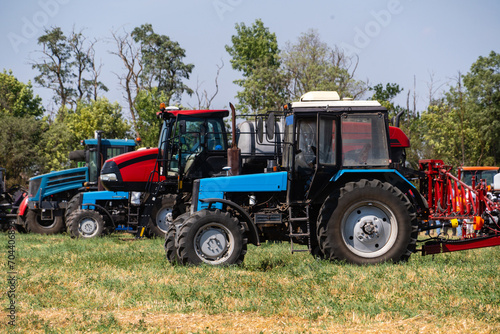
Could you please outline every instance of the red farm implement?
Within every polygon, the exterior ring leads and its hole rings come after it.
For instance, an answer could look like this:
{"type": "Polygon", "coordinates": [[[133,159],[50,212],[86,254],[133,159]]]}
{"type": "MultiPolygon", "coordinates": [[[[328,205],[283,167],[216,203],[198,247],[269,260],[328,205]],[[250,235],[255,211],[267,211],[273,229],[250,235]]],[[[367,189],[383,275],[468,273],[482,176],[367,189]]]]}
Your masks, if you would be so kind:
{"type": "Polygon", "coordinates": [[[444,164],[442,160],[420,160],[420,171],[426,175],[420,178],[420,190],[428,203],[429,209],[427,222],[422,225],[421,230],[443,227],[460,228],[462,233],[460,239],[451,239],[446,235],[441,235],[426,242],[422,247],[422,254],[424,255],[495,246],[500,245],[500,226],[499,222],[500,206],[494,195],[488,192],[490,188],[483,179],[477,180],[473,178],[470,186],[451,174],[452,167],[444,164]],[[431,228],[430,221],[435,223],[431,228]]]}

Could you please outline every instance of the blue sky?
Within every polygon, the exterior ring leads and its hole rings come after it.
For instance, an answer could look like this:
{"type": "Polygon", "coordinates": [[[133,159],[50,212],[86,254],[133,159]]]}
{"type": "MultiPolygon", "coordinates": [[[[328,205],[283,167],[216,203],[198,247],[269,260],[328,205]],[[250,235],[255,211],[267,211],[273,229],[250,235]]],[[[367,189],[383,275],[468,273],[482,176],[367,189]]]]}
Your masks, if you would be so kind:
{"type": "MultiPolygon", "coordinates": [[[[317,29],[322,40],[332,46],[341,46],[359,55],[359,64],[356,74],[356,79],[367,80],[372,84],[392,82],[397,83],[405,89],[396,102],[406,105],[406,92],[413,89],[415,79],[419,110],[428,104],[429,90],[428,86],[433,75],[434,87],[445,89],[460,73],[466,73],[479,56],[487,56],[491,51],[500,52],[500,2],[493,0],[474,1],[384,0],[327,0],[300,1],[296,0],[187,0],[183,1],[159,0],[132,1],[128,0],[85,0],[0,0],[0,69],[11,69],[16,77],[25,82],[33,80],[37,72],[31,68],[30,59],[37,59],[39,47],[36,42],[45,27],[60,26],[67,35],[74,27],[90,38],[99,38],[97,57],[103,64],[101,79],[111,90],[105,95],[112,101],[117,101],[125,106],[116,73],[123,73],[121,60],[109,53],[115,48],[110,40],[112,31],[123,29],[130,31],[135,27],[145,23],[151,23],[156,33],[168,35],[186,50],[186,62],[196,65],[188,84],[193,90],[198,83],[211,94],[215,89],[213,81],[217,70],[216,65],[225,62],[219,78],[219,93],[212,104],[212,108],[223,108],[234,102],[238,87],[231,82],[240,76],[230,65],[230,58],[225,49],[235,31],[235,24],[243,22],[249,26],[259,17],[277,36],[280,48],[284,48],[286,42],[296,42],[298,37],[309,29],[317,29]]],[[[49,105],[51,93],[34,85],[35,93],[43,97],[45,105],[49,105]]],[[[181,102],[186,106],[197,106],[196,98],[185,96],[181,102]]]]}

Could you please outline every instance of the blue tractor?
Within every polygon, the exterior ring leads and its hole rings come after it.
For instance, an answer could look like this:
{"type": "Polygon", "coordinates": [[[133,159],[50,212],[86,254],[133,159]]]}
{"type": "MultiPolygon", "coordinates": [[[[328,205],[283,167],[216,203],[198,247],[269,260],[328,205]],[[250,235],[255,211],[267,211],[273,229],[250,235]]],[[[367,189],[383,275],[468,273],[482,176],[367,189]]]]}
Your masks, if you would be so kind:
{"type": "Polygon", "coordinates": [[[136,142],[130,139],[101,139],[101,131],[96,131],[95,138],[81,141],[86,149],[70,152],[69,159],[76,161],[81,167],[52,172],[34,177],[29,180],[29,189],[28,194],[18,210],[18,224],[25,227],[28,232],[43,234],[56,234],[66,230],[65,218],[78,208],[81,193],[101,190],[99,179],[101,167],[105,160],[121,154],[135,150],[136,142]]]}
{"type": "MultiPolygon", "coordinates": [[[[260,174],[215,177],[196,180],[193,185],[191,211],[179,216],[169,227],[165,240],[165,250],[168,261],[184,264],[208,263],[214,265],[240,264],[243,260],[249,243],[257,245],[264,241],[290,241],[292,252],[308,251],[317,257],[342,260],[357,264],[373,264],[388,261],[398,262],[406,260],[415,251],[418,231],[417,212],[422,213],[427,207],[425,200],[404,174],[404,146],[392,142],[400,139],[409,143],[402,131],[389,126],[388,111],[376,101],[341,100],[336,92],[311,92],[302,96],[300,101],[286,105],[280,117],[284,124],[283,156],[277,167],[260,174]],[[399,130],[399,134],[392,134],[392,130],[399,130]]],[[[270,113],[266,123],[268,139],[273,140],[276,114],[270,113]]]]}

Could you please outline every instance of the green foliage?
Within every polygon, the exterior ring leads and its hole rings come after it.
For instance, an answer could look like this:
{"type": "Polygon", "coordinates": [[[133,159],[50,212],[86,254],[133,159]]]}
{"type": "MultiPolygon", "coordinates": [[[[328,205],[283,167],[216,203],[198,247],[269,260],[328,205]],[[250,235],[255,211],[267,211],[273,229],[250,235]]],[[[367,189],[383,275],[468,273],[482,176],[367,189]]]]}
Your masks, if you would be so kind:
{"type": "Polygon", "coordinates": [[[105,98],[98,98],[97,100],[88,102],[80,101],[77,105],[76,112],[69,113],[65,122],[69,130],[78,141],[84,139],[93,138],[96,130],[103,130],[103,138],[117,138],[122,139],[128,137],[130,129],[128,122],[122,118],[121,111],[121,107],[117,102],[111,103],[105,98]]]}
{"type": "Polygon", "coordinates": [[[248,28],[244,23],[236,24],[236,35],[232,35],[232,46],[226,45],[226,50],[232,57],[231,62],[233,69],[240,71],[244,78],[234,81],[244,89],[236,94],[239,101],[237,107],[240,113],[261,112],[271,110],[276,110],[285,103],[288,97],[288,78],[280,66],[279,52],[276,35],[272,33],[266,28],[261,20],[257,19],[253,25],[248,28]]]}
{"type": "Polygon", "coordinates": [[[134,41],[140,45],[141,55],[141,61],[143,66],[143,70],[140,76],[142,83],[142,88],[150,90],[154,87],[158,88],[159,92],[163,93],[166,98],[164,102],[168,105],[172,98],[179,100],[184,91],[190,95],[194,92],[188,86],[183,83],[183,79],[188,79],[194,67],[194,64],[185,64],[182,59],[185,58],[185,50],[176,42],[171,40],[168,36],[155,33],[151,24],[144,24],[139,27],[136,27],[131,34],[134,41]]]}
{"type": "Polygon", "coordinates": [[[9,115],[5,115],[0,118],[2,125],[2,131],[0,131],[0,155],[1,167],[6,168],[6,176],[9,186],[13,184],[18,184],[25,185],[25,183],[35,172],[43,168],[43,161],[39,153],[39,144],[41,140],[45,126],[44,122],[37,120],[32,116],[16,117],[9,115]]]}
{"type": "Polygon", "coordinates": [[[96,99],[99,91],[107,91],[108,89],[103,83],[98,80],[100,69],[95,62],[95,54],[94,45],[96,41],[87,43],[86,38],[82,33],[73,31],[68,37],[64,34],[60,27],[54,27],[51,29],[46,29],[44,34],[38,38],[38,44],[42,46],[41,56],[38,60],[33,62],[32,68],[37,69],[40,74],[35,77],[35,82],[41,86],[49,89],[54,92],[53,98],[60,110],[70,104],[73,106],[79,101],[83,99],[89,100],[96,99]]]}
{"type": "Polygon", "coordinates": [[[278,68],[280,64],[278,56],[279,52],[277,40],[275,34],[270,32],[264,25],[261,19],[257,19],[251,27],[247,27],[244,23],[236,24],[236,34],[231,37],[232,46],[226,45],[226,50],[232,58],[231,62],[233,69],[242,72],[243,77],[250,77],[255,69],[265,67],[273,68],[278,68]]]}
{"type": "Polygon", "coordinates": [[[316,30],[310,30],[300,35],[296,44],[288,43],[283,55],[283,61],[286,71],[291,75],[291,88],[292,96],[295,100],[308,91],[337,91],[341,97],[351,97],[355,98],[361,96],[367,89],[365,82],[354,80],[354,75],[357,65],[357,59],[352,58],[347,56],[341,49],[329,47],[326,43],[322,42],[318,33],[316,30]]]}
{"type": "Polygon", "coordinates": [[[82,149],[78,147],[79,142],[79,138],[75,137],[75,134],[70,131],[66,123],[57,121],[50,123],[47,122],[45,126],[45,130],[42,135],[38,144],[40,151],[38,154],[43,162],[43,168],[40,168],[39,172],[41,173],[69,168],[70,167],[69,152],[76,149],[82,149]]]}
{"type": "Polygon", "coordinates": [[[282,68],[278,67],[268,67],[265,61],[261,64],[256,66],[253,70],[252,74],[244,80],[239,80],[239,83],[244,90],[237,92],[237,97],[239,101],[237,108],[242,114],[253,112],[262,112],[274,110],[279,110],[289,99],[288,87],[289,78],[282,68]]]}
{"type": "Polygon", "coordinates": [[[159,109],[160,103],[161,103],[169,99],[164,92],[159,92],[158,88],[155,87],[150,90],[141,90],[138,94],[135,101],[135,108],[139,116],[139,119],[137,123],[137,129],[141,136],[141,146],[146,147],[153,147],[157,146],[159,136],[159,132],[161,128],[162,122],[157,118],[156,113],[159,109]]]}
{"type": "Polygon", "coordinates": [[[44,34],[38,38],[38,44],[42,46],[41,51],[43,55],[39,62],[32,65],[33,68],[38,70],[41,73],[35,77],[35,82],[43,87],[53,90],[55,94],[53,98],[56,103],[64,107],[75,93],[74,89],[68,84],[73,80],[75,76],[72,69],[73,63],[71,60],[72,54],[71,46],[67,38],[59,27],[55,27],[50,30],[47,29],[44,34]]]}
{"type": "Polygon", "coordinates": [[[376,100],[389,110],[396,110],[394,104],[392,101],[396,96],[404,90],[398,84],[394,83],[387,83],[385,87],[380,83],[368,89],[375,92],[371,99],[376,100]]]}
{"type": "Polygon", "coordinates": [[[464,85],[467,89],[468,107],[471,108],[471,112],[477,122],[477,130],[486,140],[489,146],[486,151],[488,155],[493,156],[495,165],[500,162],[500,54],[491,51],[488,57],[484,57],[480,56],[476,62],[472,64],[470,71],[463,78],[464,85]]]}
{"type": "Polygon", "coordinates": [[[7,71],[4,69],[3,73],[0,73],[0,116],[9,115],[17,117],[32,116],[37,117],[41,117],[44,112],[41,99],[38,95],[34,96],[31,83],[25,84],[21,82],[13,75],[11,70],[7,71]]]}
{"type": "Polygon", "coordinates": [[[427,146],[427,158],[431,157],[441,159],[451,165],[497,165],[500,158],[500,55],[492,51],[488,57],[479,57],[466,75],[459,77],[456,85],[452,86],[442,99],[434,102],[427,110],[422,113],[419,130],[422,134],[424,144],[427,146]]]}

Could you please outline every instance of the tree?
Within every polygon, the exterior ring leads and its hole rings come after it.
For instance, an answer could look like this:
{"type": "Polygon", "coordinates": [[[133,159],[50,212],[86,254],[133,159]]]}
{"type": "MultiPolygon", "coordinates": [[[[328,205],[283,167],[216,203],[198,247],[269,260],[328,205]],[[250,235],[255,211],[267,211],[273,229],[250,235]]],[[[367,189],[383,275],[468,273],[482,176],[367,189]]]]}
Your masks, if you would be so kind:
{"type": "Polygon", "coordinates": [[[159,109],[160,104],[167,99],[165,93],[159,91],[156,87],[149,90],[141,90],[135,100],[135,108],[139,116],[137,127],[138,131],[144,135],[141,138],[141,146],[148,147],[153,147],[157,146],[159,134],[162,124],[162,122],[156,117],[156,113],[159,109]]]}
{"type": "Polygon", "coordinates": [[[37,154],[42,164],[37,169],[37,173],[44,173],[55,170],[59,170],[70,167],[69,152],[73,150],[80,149],[79,143],[82,138],[75,137],[75,134],[70,131],[66,123],[58,120],[48,123],[48,119],[45,118],[43,126],[43,131],[40,137],[40,141],[38,144],[38,150],[37,154]]]}
{"type": "Polygon", "coordinates": [[[106,98],[102,97],[94,101],[87,102],[82,100],[77,104],[76,111],[68,115],[65,121],[69,130],[78,141],[82,139],[93,138],[95,130],[103,130],[103,138],[125,138],[129,136],[130,126],[127,121],[122,118],[121,111],[121,106],[116,102],[111,104],[106,98]]]}
{"type": "MultiPolygon", "coordinates": [[[[76,103],[84,98],[89,99],[96,99],[99,90],[108,91],[107,87],[97,79],[101,68],[95,64],[95,55],[94,46],[97,41],[88,42],[85,36],[80,32],[73,31],[67,38],[59,27],[54,28],[45,30],[45,34],[38,38],[38,44],[42,46],[41,54],[41,58],[32,63],[32,67],[41,73],[35,77],[35,82],[41,86],[49,89],[54,92],[54,101],[58,105],[60,110],[69,105],[74,107],[76,103]],[[90,73],[90,78],[85,78],[86,73],[90,73]]],[[[65,117],[62,113],[61,117],[65,117]]]]}
{"type": "Polygon", "coordinates": [[[17,117],[30,116],[34,116],[38,118],[42,116],[44,112],[41,99],[38,95],[34,96],[31,83],[25,84],[21,82],[13,75],[10,69],[8,73],[4,70],[0,75],[0,116],[9,115],[17,117]]]}
{"type": "Polygon", "coordinates": [[[239,101],[238,108],[241,113],[264,111],[276,109],[281,105],[285,103],[288,98],[288,77],[281,67],[281,63],[276,35],[272,33],[264,25],[262,21],[258,18],[252,26],[248,27],[243,23],[236,25],[236,34],[231,37],[232,45],[226,45],[226,51],[232,56],[231,63],[233,69],[242,72],[243,79],[239,79],[234,82],[244,89],[236,94],[239,101]]]}
{"type": "Polygon", "coordinates": [[[242,72],[243,77],[249,77],[257,67],[263,67],[276,68],[280,66],[279,58],[277,57],[279,53],[278,45],[276,35],[272,33],[266,28],[261,20],[257,19],[251,27],[247,27],[244,23],[236,24],[236,34],[231,37],[232,46],[226,45],[226,50],[232,58],[231,60],[232,68],[238,71],[242,72]]]}
{"type": "Polygon", "coordinates": [[[488,57],[484,57],[480,56],[476,62],[472,64],[470,71],[463,77],[463,81],[464,85],[467,90],[467,96],[474,119],[478,122],[478,131],[487,141],[489,145],[487,154],[494,158],[493,163],[497,164],[500,160],[500,54],[491,51],[488,57]]]}
{"type": "Polygon", "coordinates": [[[261,64],[257,64],[252,73],[247,79],[241,81],[242,91],[237,92],[237,97],[239,101],[238,108],[242,113],[257,112],[262,112],[274,110],[279,110],[289,99],[289,93],[288,89],[289,79],[288,75],[279,67],[268,67],[264,60],[261,64]]]}
{"type": "Polygon", "coordinates": [[[388,109],[394,109],[394,105],[392,101],[396,96],[404,90],[398,84],[394,83],[387,83],[384,87],[381,83],[369,88],[370,91],[374,91],[374,95],[372,96],[372,100],[376,100],[386,107],[388,109]]]}
{"type": "Polygon", "coordinates": [[[341,97],[350,97],[357,98],[363,95],[367,88],[367,84],[361,81],[354,80],[354,75],[356,71],[358,63],[358,58],[350,57],[337,47],[332,48],[320,40],[319,33],[315,30],[310,30],[301,35],[296,44],[288,43],[283,53],[283,61],[286,71],[290,74],[291,80],[291,86],[290,88],[293,98],[298,98],[303,94],[309,91],[320,90],[326,90],[337,91],[341,97]]]}
{"type": "Polygon", "coordinates": [[[43,169],[43,161],[40,157],[39,145],[45,125],[43,121],[38,120],[31,116],[17,117],[10,115],[3,115],[0,119],[2,123],[2,131],[0,131],[0,155],[1,167],[6,168],[6,176],[9,186],[16,184],[25,185],[29,177],[33,175],[35,171],[43,169]]]}
{"type": "Polygon", "coordinates": [[[38,38],[38,42],[42,47],[42,57],[38,63],[33,63],[32,67],[41,73],[35,77],[35,82],[41,86],[50,89],[54,91],[54,101],[62,107],[66,105],[74,94],[74,90],[71,86],[71,82],[75,76],[72,70],[73,63],[71,59],[71,48],[66,37],[60,28],[56,27],[51,30],[45,30],[45,34],[38,38]]]}
{"type": "Polygon", "coordinates": [[[194,67],[194,64],[185,64],[182,59],[185,58],[185,50],[176,42],[171,40],[168,36],[155,33],[151,24],[143,24],[132,31],[131,35],[135,42],[139,43],[142,56],[143,70],[140,76],[143,88],[150,89],[157,86],[159,92],[165,93],[167,100],[163,102],[169,104],[172,98],[179,100],[184,91],[190,95],[194,92],[188,86],[183,83],[183,79],[188,79],[194,67]]]}
{"type": "MultiPolygon", "coordinates": [[[[120,82],[125,91],[125,96],[127,100],[133,127],[137,137],[145,138],[150,135],[145,133],[144,122],[135,106],[144,105],[143,101],[138,103],[137,99],[149,95],[155,87],[165,103],[170,104],[172,99],[179,99],[184,92],[192,94],[192,90],[183,83],[183,79],[188,79],[195,65],[191,64],[184,64],[185,50],[176,42],[170,40],[168,36],[156,34],[149,23],[136,28],[130,33],[125,32],[124,34],[113,33],[113,37],[116,43],[117,50],[112,52],[122,60],[125,68],[125,74],[119,76],[120,82]]],[[[158,109],[159,104],[147,113],[148,115],[158,109]]],[[[150,122],[146,119],[145,123],[150,122]]]]}

